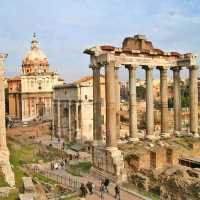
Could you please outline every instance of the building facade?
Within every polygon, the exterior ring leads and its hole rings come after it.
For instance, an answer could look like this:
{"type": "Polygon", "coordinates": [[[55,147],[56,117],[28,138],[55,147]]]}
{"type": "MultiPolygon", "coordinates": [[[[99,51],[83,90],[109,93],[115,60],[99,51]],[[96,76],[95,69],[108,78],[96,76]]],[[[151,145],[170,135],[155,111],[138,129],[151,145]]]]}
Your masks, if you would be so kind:
{"type": "Polygon", "coordinates": [[[36,119],[52,119],[52,110],[53,88],[56,85],[61,85],[64,83],[63,79],[60,79],[58,74],[50,70],[49,67],[48,59],[44,52],[39,48],[39,43],[34,34],[33,39],[31,43],[31,48],[26,54],[22,62],[22,73],[20,77],[16,77],[8,79],[9,103],[9,114],[11,117],[20,119],[23,121],[30,121],[36,119]]]}
{"type": "MultiPolygon", "coordinates": [[[[54,87],[54,115],[53,120],[54,134],[60,137],[64,137],[71,141],[76,141],[81,142],[89,141],[93,140],[93,80],[91,76],[88,76],[81,79],[70,84],[66,84],[54,87]]],[[[101,76],[101,108],[102,106],[101,113],[101,119],[102,131],[105,130],[104,124],[105,120],[105,81],[103,76],[101,76]]]]}

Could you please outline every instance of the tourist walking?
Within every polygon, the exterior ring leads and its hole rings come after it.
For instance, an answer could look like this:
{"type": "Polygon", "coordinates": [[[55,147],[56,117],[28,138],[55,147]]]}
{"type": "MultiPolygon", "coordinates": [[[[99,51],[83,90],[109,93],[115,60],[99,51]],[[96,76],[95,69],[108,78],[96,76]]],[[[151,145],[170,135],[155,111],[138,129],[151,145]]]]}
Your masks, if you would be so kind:
{"type": "Polygon", "coordinates": [[[93,194],[93,189],[92,184],[89,180],[86,185],[87,188],[90,194],[93,194]]]}
{"type": "Polygon", "coordinates": [[[105,187],[105,185],[103,181],[101,181],[100,189],[101,199],[104,199],[105,187]]]}
{"type": "Polygon", "coordinates": [[[80,189],[81,193],[81,197],[84,197],[85,198],[87,194],[87,190],[84,184],[82,182],[80,189]]]}
{"type": "Polygon", "coordinates": [[[116,185],[115,188],[115,199],[121,200],[120,199],[120,189],[119,185],[116,185]]]}
{"type": "Polygon", "coordinates": [[[110,181],[109,179],[105,179],[104,183],[105,187],[105,192],[109,193],[108,192],[108,188],[110,181]]]}

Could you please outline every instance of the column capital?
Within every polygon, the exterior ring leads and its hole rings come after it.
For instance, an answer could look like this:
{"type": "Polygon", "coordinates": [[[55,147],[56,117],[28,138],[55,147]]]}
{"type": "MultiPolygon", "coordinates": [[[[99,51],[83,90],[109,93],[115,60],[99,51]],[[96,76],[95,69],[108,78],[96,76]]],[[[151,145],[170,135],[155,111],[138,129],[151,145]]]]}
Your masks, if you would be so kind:
{"type": "Polygon", "coordinates": [[[113,60],[109,60],[111,61],[107,61],[104,63],[106,66],[107,67],[116,67],[116,62],[113,60]]]}
{"type": "Polygon", "coordinates": [[[190,69],[194,70],[198,70],[199,68],[199,66],[197,65],[190,65],[192,66],[187,66],[188,69],[190,70],[190,69]]]}
{"type": "Polygon", "coordinates": [[[150,65],[146,65],[142,66],[142,69],[146,70],[151,71],[153,70],[154,66],[150,65]]]}
{"type": "Polygon", "coordinates": [[[156,68],[161,71],[161,70],[166,71],[168,70],[168,66],[157,66],[156,68]]]}
{"type": "Polygon", "coordinates": [[[0,76],[3,76],[5,73],[5,69],[4,64],[6,57],[7,59],[8,54],[0,53],[0,76]]]}
{"type": "Polygon", "coordinates": [[[176,71],[180,71],[182,67],[180,66],[174,66],[170,68],[171,70],[176,71]]]}
{"type": "Polygon", "coordinates": [[[126,68],[129,70],[136,70],[137,69],[137,65],[133,64],[129,64],[131,65],[125,65],[125,69],[126,68]]]}
{"type": "Polygon", "coordinates": [[[99,63],[95,64],[90,64],[89,67],[90,68],[93,70],[100,69],[102,65],[99,63]]]}

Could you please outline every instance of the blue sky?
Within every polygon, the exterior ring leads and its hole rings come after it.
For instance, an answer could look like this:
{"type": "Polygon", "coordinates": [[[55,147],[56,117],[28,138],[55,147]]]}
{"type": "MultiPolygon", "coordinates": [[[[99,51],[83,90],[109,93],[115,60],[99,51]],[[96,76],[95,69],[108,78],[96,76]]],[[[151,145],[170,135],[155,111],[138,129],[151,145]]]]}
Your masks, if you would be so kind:
{"type": "MultiPolygon", "coordinates": [[[[68,82],[72,80],[91,73],[88,67],[89,61],[89,57],[82,53],[85,48],[100,44],[110,44],[116,46],[120,46],[125,37],[134,35],[138,33],[146,35],[148,39],[152,41],[155,46],[169,51],[190,52],[195,52],[200,54],[200,7],[199,0],[169,0],[165,1],[157,0],[33,0],[0,0],[0,17],[1,21],[0,38],[0,52],[4,52],[9,54],[6,64],[7,68],[7,75],[15,75],[20,73],[21,61],[24,55],[29,48],[33,32],[36,32],[42,48],[48,56],[50,65],[54,69],[68,82]]],[[[139,72],[138,76],[143,77],[142,72],[139,72]]]]}

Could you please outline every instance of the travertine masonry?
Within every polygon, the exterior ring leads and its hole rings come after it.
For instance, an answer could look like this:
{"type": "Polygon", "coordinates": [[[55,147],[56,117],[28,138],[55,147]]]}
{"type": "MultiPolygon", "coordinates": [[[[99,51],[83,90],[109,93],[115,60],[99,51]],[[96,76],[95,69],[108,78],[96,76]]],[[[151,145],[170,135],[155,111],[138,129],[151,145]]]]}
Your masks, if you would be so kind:
{"type": "Polygon", "coordinates": [[[12,187],[15,185],[15,181],[13,172],[12,171],[9,159],[9,151],[7,147],[6,141],[6,137],[5,118],[5,105],[4,86],[4,73],[5,71],[3,65],[4,61],[7,56],[8,55],[2,54],[0,52],[0,168],[1,168],[4,175],[5,175],[5,179],[8,184],[12,187]]]}

